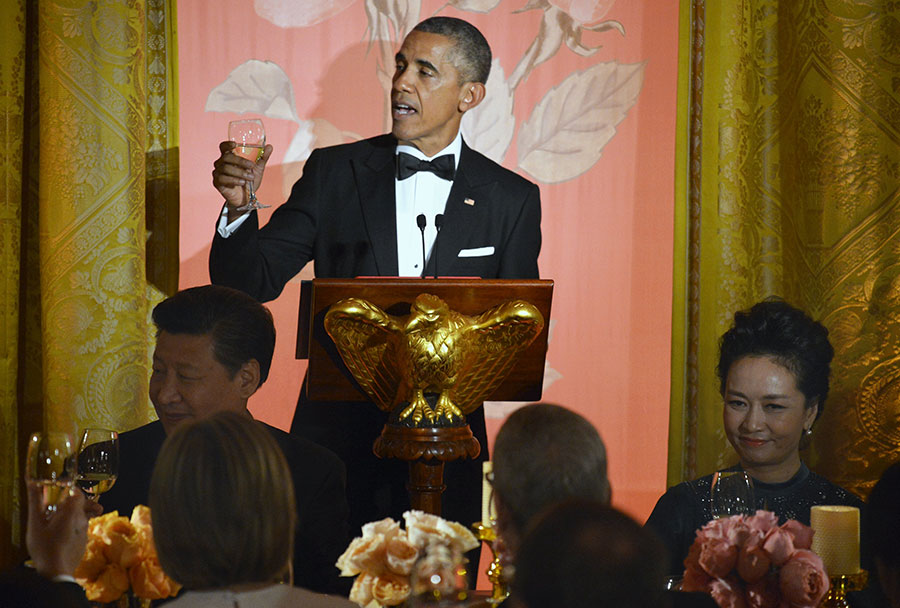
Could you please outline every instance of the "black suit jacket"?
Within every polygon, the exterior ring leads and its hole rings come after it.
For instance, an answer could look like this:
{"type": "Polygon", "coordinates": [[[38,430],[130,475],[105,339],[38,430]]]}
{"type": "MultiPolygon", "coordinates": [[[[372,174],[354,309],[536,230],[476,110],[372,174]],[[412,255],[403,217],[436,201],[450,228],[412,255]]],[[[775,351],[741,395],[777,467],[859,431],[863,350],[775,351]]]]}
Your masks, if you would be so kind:
{"type": "Polygon", "coordinates": [[[75,582],[56,582],[42,576],[32,568],[24,566],[20,566],[10,570],[0,573],[0,607],[31,608],[90,608],[90,604],[87,599],[84,590],[75,582]]]}
{"type": "MultiPolygon", "coordinates": [[[[395,193],[395,159],[396,141],[390,134],[314,151],[305,165],[303,176],[294,186],[290,198],[274,212],[268,223],[259,230],[256,212],[227,240],[215,234],[209,260],[211,282],[237,288],[264,302],[275,298],[308,261],[314,260],[317,278],[350,278],[358,276],[396,276],[398,272],[395,193]]],[[[444,211],[444,223],[435,243],[439,276],[462,276],[488,278],[538,278],[537,260],[541,244],[539,187],[476,152],[463,143],[458,168],[444,211]],[[478,257],[458,257],[461,250],[494,246],[494,255],[478,257]]],[[[426,270],[433,274],[435,259],[430,259],[426,270]]]]}
{"type": "MultiPolygon", "coordinates": [[[[295,492],[297,511],[297,525],[294,561],[294,585],[322,592],[343,593],[347,591],[346,579],[339,579],[339,572],[334,564],[349,542],[348,509],[344,487],[345,471],[343,464],[332,452],[310,441],[290,435],[274,427],[264,425],[281,447],[290,469],[295,492]]],[[[150,482],[155,463],[166,436],[161,423],[156,421],[120,435],[120,468],[118,478],[112,489],[101,496],[100,501],[106,512],[116,510],[127,518],[136,504],[148,505],[150,482]]]]}
{"type": "MultiPolygon", "coordinates": [[[[259,229],[256,211],[227,239],[215,233],[208,265],[212,282],[243,290],[261,301],[273,300],[308,261],[314,260],[317,278],[350,278],[360,276],[396,276],[398,272],[395,190],[395,158],[397,141],[391,134],[351,143],[313,151],[287,202],[275,210],[268,223],[259,229]]],[[[539,187],[469,148],[463,141],[456,174],[444,211],[444,222],[434,246],[439,276],[538,279],[538,256],[541,244],[539,187]],[[460,250],[494,247],[492,256],[459,257],[460,250]]],[[[376,460],[370,448],[385,422],[385,416],[372,405],[353,403],[318,403],[306,401],[302,392],[291,430],[334,450],[347,464],[351,522],[354,532],[360,524],[387,516],[397,518],[408,505],[404,485],[405,465],[376,460]]],[[[449,463],[445,471],[444,516],[469,524],[480,516],[481,467],[477,461],[449,463]]],[[[481,461],[488,455],[483,409],[466,417],[482,448],[481,461]]],[[[430,259],[425,270],[434,275],[435,259],[430,259]]]]}

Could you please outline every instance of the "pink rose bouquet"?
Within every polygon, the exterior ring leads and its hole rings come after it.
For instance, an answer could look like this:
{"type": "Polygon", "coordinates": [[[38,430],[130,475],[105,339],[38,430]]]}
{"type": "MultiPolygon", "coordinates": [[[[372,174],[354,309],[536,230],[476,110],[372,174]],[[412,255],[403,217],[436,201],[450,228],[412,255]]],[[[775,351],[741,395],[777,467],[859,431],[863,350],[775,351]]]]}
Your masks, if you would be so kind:
{"type": "Polygon", "coordinates": [[[821,559],[810,550],[813,533],[812,529],[792,519],[779,527],[775,513],[759,510],[752,516],[735,516],[713,520],[700,529],[684,563],[685,569],[681,590],[686,591],[697,591],[709,593],[721,608],[811,608],[817,606],[825,596],[830,584],[821,559]]]}
{"type": "Polygon", "coordinates": [[[479,544],[473,533],[459,523],[447,521],[435,515],[413,510],[403,514],[407,529],[401,529],[400,524],[389,518],[366,524],[362,529],[362,536],[354,539],[336,563],[343,576],[357,576],[348,599],[365,608],[375,608],[398,605],[406,601],[411,592],[410,576],[417,559],[431,543],[440,543],[456,547],[461,552],[469,551],[479,544]]]}

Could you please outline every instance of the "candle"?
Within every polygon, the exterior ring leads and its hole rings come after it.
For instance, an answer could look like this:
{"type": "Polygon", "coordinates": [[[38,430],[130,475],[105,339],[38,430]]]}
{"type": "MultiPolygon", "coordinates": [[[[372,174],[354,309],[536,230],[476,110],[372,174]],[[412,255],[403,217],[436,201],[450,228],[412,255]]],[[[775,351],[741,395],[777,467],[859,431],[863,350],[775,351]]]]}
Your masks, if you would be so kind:
{"type": "Polygon", "coordinates": [[[827,573],[830,577],[855,574],[859,572],[859,511],[856,507],[842,506],[812,506],[810,516],[810,524],[815,532],[811,549],[822,558],[827,573]]]}
{"type": "Polygon", "coordinates": [[[493,505],[493,489],[489,480],[492,472],[492,461],[484,461],[482,464],[483,479],[482,496],[482,518],[481,523],[488,527],[492,527],[495,511],[493,505]]]}

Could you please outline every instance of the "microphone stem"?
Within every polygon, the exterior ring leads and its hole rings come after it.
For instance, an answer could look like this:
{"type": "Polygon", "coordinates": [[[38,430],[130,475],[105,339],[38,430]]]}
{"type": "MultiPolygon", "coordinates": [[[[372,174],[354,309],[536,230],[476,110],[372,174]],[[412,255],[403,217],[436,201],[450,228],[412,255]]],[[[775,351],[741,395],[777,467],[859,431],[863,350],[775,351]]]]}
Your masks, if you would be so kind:
{"type": "Polygon", "coordinates": [[[422,268],[420,278],[425,278],[426,274],[426,261],[425,238],[426,218],[424,214],[419,214],[416,219],[421,234],[422,252],[422,268]]]}
{"type": "Polygon", "coordinates": [[[442,227],[443,221],[443,214],[436,214],[435,219],[436,236],[433,249],[434,267],[434,279],[438,279],[438,247],[439,235],[442,227]]]}
{"type": "Polygon", "coordinates": [[[421,276],[421,278],[425,278],[426,274],[426,262],[425,239],[425,233],[424,229],[421,230],[422,252],[422,256],[423,266],[421,276]]]}

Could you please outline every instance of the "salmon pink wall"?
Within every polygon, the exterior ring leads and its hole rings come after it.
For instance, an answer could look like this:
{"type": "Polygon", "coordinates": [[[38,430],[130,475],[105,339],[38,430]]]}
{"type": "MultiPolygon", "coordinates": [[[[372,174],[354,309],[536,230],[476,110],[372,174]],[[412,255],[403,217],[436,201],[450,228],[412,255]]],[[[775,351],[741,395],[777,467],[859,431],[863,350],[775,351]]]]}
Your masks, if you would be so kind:
{"type": "MultiPolygon", "coordinates": [[[[422,1],[420,11],[403,24],[398,6],[417,7],[417,2],[350,0],[228,0],[210,1],[182,0],[178,5],[181,160],[181,286],[208,283],[207,256],[221,200],[212,187],[210,173],[229,120],[241,115],[262,116],[274,151],[258,198],[273,205],[282,202],[311,148],[378,134],[387,129],[386,76],[379,77],[380,61],[390,70],[401,30],[435,13],[465,18],[480,28],[491,44],[496,60],[482,114],[465,118],[464,134],[471,145],[540,184],[543,204],[541,275],[556,282],[544,398],[579,411],[597,426],[608,447],[615,504],[643,521],[665,487],[668,416],[678,2],[653,0],[546,0],[521,13],[526,1],[485,0],[422,1]]],[[[294,359],[299,277],[270,306],[277,321],[278,341],[271,378],[251,401],[251,410],[260,419],[288,429],[305,366],[294,359]]],[[[489,403],[486,407],[491,437],[514,404],[489,403]]]]}

